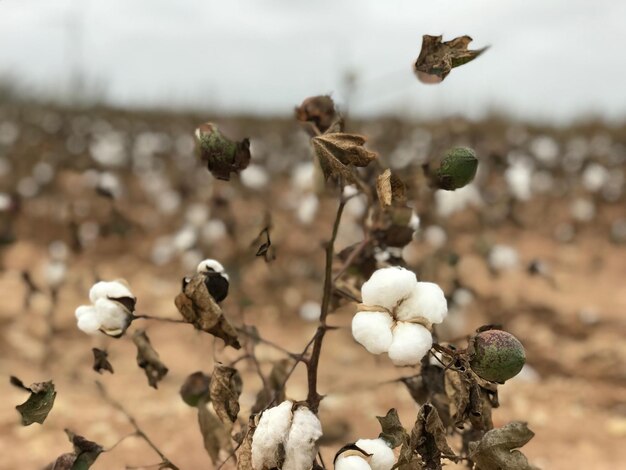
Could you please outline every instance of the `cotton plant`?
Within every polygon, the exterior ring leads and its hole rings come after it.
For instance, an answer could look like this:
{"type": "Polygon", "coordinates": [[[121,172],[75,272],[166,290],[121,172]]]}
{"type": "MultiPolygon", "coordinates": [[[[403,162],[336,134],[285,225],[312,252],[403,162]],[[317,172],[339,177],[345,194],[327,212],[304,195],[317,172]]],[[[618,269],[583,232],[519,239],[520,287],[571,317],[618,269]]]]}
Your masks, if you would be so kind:
{"type": "Polygon", "coordinates": [[[377,270],[361,287],[362,303],[352,321],[352,334],[355,340],[365,347],[369,352],[376,355],[386,353],[396,366],[412,366],[418,364],[432,347],[432,325],[442,323],[447,314],[447,303],[443,292],[437,284],[429,282],[419,282],[413,272],[400,267],[390,267],[377,270]]]}
{"type": "Polygon", "coordinates": [[[262,470],[276,467],[285,470],[311,470],[318,450],[317,442],[322,435],[322,428],[319,418],[306,406],[296,404],[289,399],[274,407],[267,409],[261,414],[252,439],[251,450],[252,466],[254,470],[262,470]]]}
{"type": "Polygon", "coordinates": [[[75,312],[78,328],[88,334],[94,334],[101,332],[109,336],[116,337],[122,336],[133,320],[133,314],[136,302],[136,298],[125,281],[121,280],[101,281],[94,284],[89,291],[89,297],[91,304],[79,306],[75,312]]]}

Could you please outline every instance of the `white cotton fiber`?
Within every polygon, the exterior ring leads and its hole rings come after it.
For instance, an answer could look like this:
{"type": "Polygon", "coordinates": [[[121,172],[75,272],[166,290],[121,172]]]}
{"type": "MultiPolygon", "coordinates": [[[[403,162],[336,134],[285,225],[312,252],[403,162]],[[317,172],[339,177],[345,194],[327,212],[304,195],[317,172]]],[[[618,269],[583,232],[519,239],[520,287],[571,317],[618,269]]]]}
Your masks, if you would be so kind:
{"type": "Polygon", "coordinates": [[[212,271],[218,273],[224,273],[224,269],[223,265],[214,259],[205,259],[198,264],[197,268],[197,272],[200,273],[208,272],[212,271]]]}
{"type": "Polygon", "coordinates": [[[362,299],[363,303],[370,306],[382,306],[392,311],[399,301],[411,294],[417,283],[415,273],[400,267],[381,268],[373,273],[369,280],[364,283],[361,289],[362,299]]]}
{"type": "Polygon", "coordinates": [[[432,336],[429,330],[422,325],[404,322],[398,322],[393,332],[393,340],[388,352],[389,357],[396,366],[405,366],[418,364],[422,358],[426,355],[432,346],[432,336]]]}
{"type": "Polygon", "coordinates": [[[396,316],[398,320],[406,321],[415,319],[421,317],[433,324],[441,323],[447,315],[447,302],[444,294],[442,290],[437,284],[428,282],[419,282],[410,296],[403,302],[400,305],[396,311],[396,316]]]}
{"type": "Polygon", "coordinates": [[[391,328],[393,320],[389,314],[385,312],[373,312],[368,311],[364,312],[357,312],[352,321],[352,334],[355,340],[365,347],[371,354],[380,354],[389,350],[392,340],[391,328]]]}
{"type": "Polygon", "coordinates": [[[112,300],[104,299],[98,299],[94,305],[96,312],[96,316],[102,328],[108,331],[124,331],[130,322],[130,316],[127,310],[119,303],[112,300]]]}
{"type": "Polygon", "coordinates": [[[285,446],[285,460],[281,470],[310,470],[317,453],[317,441],[322,435],[322,429],[320,421],[314,413],[305,407],[299,407],[293,414],[293,419],[292,423],[285,446]]]}
{"type": "Polygon", "coordinates": [[[357,455],[349,455],[345,457],[339,456],[336,461],[334,467],[335,470],[372,470],[372,467],[368,464],[366,460],[362,458],[357,455]]]}
{"type": "Polygon", "coordinates": [[[362,450],[371,455],[369,464],[372,470],[391,470],[391,469],[395,463],[395,456],[393,451],[383,439],[378,438],[376,439],[360,439],[354,444],[362,450]]]}
{"type": "Polygon", "coordinates": [[[77,324],[78,328],[84,332],[89,334],[93,334],[97,332],[100,327],[100,323],[97,317],[96,311],[94,307],[90,306],[80,306],[75,310],[75,315],[77,319],[77,324]]]}
{"type": "Polygon", "coordinates": [[[106,282],[108,281],[100,281],[93,285],[89,293],[90,302],[95,303],[98,299],[102,299],[111,298],[111,299],[128,297],[135,298],[131,291],[123,283],[116,281],[106,282]]]}
{"type": "Polygon", "coordinates": [[[517,267],[519,261],[517,251],[513,247],[505,245],[494,245],[490,251],[488,257],[488,261],[491,268],[497,271],[501,271],[513,269],[517,267]]]}
{"type": "Polygon", "coordinates": [[[253,436],[251,453],[253,468],[256,470],[261,470],[265,467],[270,468],[275,467],[279,464],[277,449],[279,444],[285,444],[292,421],[292,410],[293,403],[290,401],[284,401],[278,406],[265,410],[262,414],[253,436]]]}

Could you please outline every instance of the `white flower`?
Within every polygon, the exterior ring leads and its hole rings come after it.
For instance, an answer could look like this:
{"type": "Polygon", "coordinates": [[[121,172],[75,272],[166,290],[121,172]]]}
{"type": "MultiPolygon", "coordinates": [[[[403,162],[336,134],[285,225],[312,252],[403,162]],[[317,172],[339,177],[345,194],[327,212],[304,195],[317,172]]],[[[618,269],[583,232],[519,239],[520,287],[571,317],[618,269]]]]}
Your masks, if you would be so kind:
{"type": "Polygon", "coordinates": [[[118,281],[102,281],[93,285],[88,294],[92,305],[78,307],[75,312],[78,328],[89,334],[94,334],[100,331],[110,336],[118,337],[122,335],[131,323],[133,317],[132,313],[136,299],[126,285],[118,281]]]}
{"type": "Polygon", "coordinates": [[[285,458],[282,470],[309,470],[313,463],[317,450],[317,441],[322,435],[321,423],[315,414],[305,407],[299,407],[292,412],[293,402],[287,400],[275,407],[265,410],[261,416],[252,439],[252,465],[255,470],[277,467],[280,463],[280,445],[283,449],[285,458]]]}
{"type": "Polygon", "coordinates": [[[517,267],[519,260],[517,251],[512,247],[505,245],[494,245],[491,249],[488,256],[488,260],[490,267],[496,271],[501,271],[513,269],[517,267]]]}
{"type": "Polygon", "coordinates": [[[369,465],[372,470],[391,470],[391,469],[395,463],[395,456],[393,451],[383,439],[379,438],[375,439],[360,439],[354,444],[362,450],[371,455],[369,458],[369,465]]]}
{"type": "Polygon", "coordinates": [[[363,285],[361,290],[363,303],[352,321],[352,332],[354,339],[362,345],[372,354],[387,352],[394,364],[400,366],[417,364],[432,346],[432,336],[429,329],[432,324],[441,323],[446,317],[448,310],[444,293],[437,284],[426,282],[418,282],[414,273],[398,266],[376,270],[363,285]]]}
{"type": "Polygon", "coordinates": [[[416,365],[426,355],[432,346],[432,336],[429,330],[423,326],[419,324],[404,322],[398,322],[393,331],[393,339],[388,351],[389,357],[395,365],[399,366],[416,365]]]}

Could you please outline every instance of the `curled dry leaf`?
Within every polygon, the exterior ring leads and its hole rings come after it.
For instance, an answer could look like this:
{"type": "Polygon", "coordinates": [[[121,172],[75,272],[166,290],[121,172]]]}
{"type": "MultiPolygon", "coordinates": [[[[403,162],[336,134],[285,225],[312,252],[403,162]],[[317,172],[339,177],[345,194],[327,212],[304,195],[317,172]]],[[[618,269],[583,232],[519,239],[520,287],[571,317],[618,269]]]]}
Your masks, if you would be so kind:
{"type": "Polygon", "coordinates": [[[389,168],[377,177],[376,189],[379,201],[382,207],[388,207],[394,205],[402,204],[406,202],[406,187],[400,178],[393,174],[389,168]]]}
{"type": "Polygon", "coordinates": [[[312,97],[306,98],[299,107],[295,107],[295,116],[297,120],[304,122],[309,122],[313,124],[320,133],[326,132],[337,119],[340,119],[336,111],[334,102],[330,96],[326,95],[321,95],[312,97]]]}
{"type": "Polygon", "coordinates": [[[469,446],[470,453],[470,457],[477,465],[482,470],[498,470],[502,469],[513,470],[536,470],[536,467],[530,464],[524,454],[517,449],[523,446],[531,440],[534,434],[527,426],[527,424],[522,422],[512,422],[502,427],[488,431],[479,442],[471,442],[469,446]]]}
{"type": "Polygon", "coordinates": [[[220,451],[223,450],[228,453],[232,452],[232,447],[228,430],[216,415],[209,410],[206,404],[201,404],[198,408],[198,418],[199,426],[203,439],[204,446],[212,461],[215,466],[219,460],[220,451]]]}
{"type": "Polygon", "coordinates": [[[179,293],[175,300],[175,304],[185,321],[191,324],[196,328],[206,332],[224,340],[225,344],[239,350],[241,346],[238,340],[236,331],[233,327],[226,319],[221,308],[209,293],[204,281],[204,276],[201,274],[195,274],[183,287],[183,291],[179,293]]]}
{"type": "Polygon", "coordinates": [[[199,126],[196,130],[195,135],[198,152],[202,161],[207,165],[208,169],[216,178],[227,181],[230,180],[231,173],[238,173],[245,169],[249,164],[251,157],[249,148],[250,144],[248,138],[238,142],[233,141],[224,136],[215,124],[208,122],[199,126]]]}
{"type": "Polygon", "coordinates": [[[234,368],[221,365],[216,365],[212,375],[209,389],[210,391],[210,397],[214,408],[218,416],[222,422],[234,423],[240,410],[239,400],[242,390],[242,380],[238,371],[234,368]]]}
{"type": "Polygon", "coordinates": [[[103,370],[108,371],[111,373],[115,373],[112,366],[108,359],[108,355],[107,351],[96,348],[92,348],[93,355],[94,357],[93,370],[100,374],[101,374],[103,370]]]}
{"type": "Polygon", "coordinates": [[[137,364],[144,370],[150,386],[154,388],[158,388],[158,382],[168,373],[168,369],[161,361],[157,352],[152,346],[148,337],[144,330],[137,330],[133,335],[133,341],[137,348],[137,364]]]}
{"type": "Polygon", "coordinates": [[[436,409],[433,405],[427,403],[421,407],[410,438],[411,448],[419,454],[423,462],[426,469],[441,469],[441,458],[444,457],[451,460],[456,460],[456,456],[447,443],[446,433],[445,429],[436,409]]]}
{"type": "Polygon", "coordinates": [[[341,180],[347,184],[359,184],[359,180],[354,171],[354,167],[364,167],[377,158],[377,154],[364,148],[364,144],[367,140],[363,136],[345,133],[334,132],[311,138],[315,154],[320,163],[326,181],[331,178],[341,180]]]}
{"type": "Polygon", "coordinates": [[[190,406],[195,407],[200,404],[205,403],[210,399],[209,395],[209,391],[211,380],[209,376],[200,371],[198,371],[189,375],[181,387],[180,394],[184,402],[190,406]]]}
{"type": "Polygon", "coordinates": [[[253,470],[254,468],[252,462],[252,443],[254,432],[254,418],[250,416],[249,422],[244,434],[237,453],[237,470],[253,470]]]}
{"type": "Polygon", "coordinates": [[[18,377],[11,376],[10,380],[11,384],[26,391],[30,392],[30,397],[22,404],[15,407],[22,417],[21,424],[25,426],[35,423],[43,424],[54,404],[56,394],[54,383],[50,381],[39,383],[34,383],[27,388],[18,377]]]}
{"type": "Polygon", "coordinates": [[[74,452],[63,454],[56,459],[56,461],[47,466],[45,470],[85,470],[89,469],[104,450],[100,445],[94,442],[90,441],[79,435],[75,434],[71,431],[67,429],[65,431],[74,447],[74,452]]]}
{"type": "Polygon", "coordinates": [[[473,60],[485,51],[487,47],[476,50],[468,50],[468,46],[472,39],[470,36],[462,36],[446,42],[442,42],[442,36],[423,35],[422,48],[414,66],[416,74],[420,80],[425,83],[438,83],[444,80],[446,76],[450,73],[451,69],[462,65],[473,60]]]}
{"type": "Polygon", "coordinates": [[[384,440],[393,448],[395,448],[406,443],[409,437],[407,432],[404,428],[401,423],[396,409],[392,407],[384,417],[376,416],[381,426],[382,430],[378,437],[384,440]]]}

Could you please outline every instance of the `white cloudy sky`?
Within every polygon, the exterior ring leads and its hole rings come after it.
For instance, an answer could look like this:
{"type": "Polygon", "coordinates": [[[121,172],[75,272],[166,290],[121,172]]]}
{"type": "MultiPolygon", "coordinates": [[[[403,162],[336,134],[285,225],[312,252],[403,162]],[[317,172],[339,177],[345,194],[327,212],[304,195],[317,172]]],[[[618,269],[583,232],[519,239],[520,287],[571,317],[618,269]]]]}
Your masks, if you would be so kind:
{"type": "Polygon", "coordinates": [[[332,91],[341,101],[345,72],[356,71],[359,85],[351,109],[362,114],[409,113],[418,117],[455,113],[476,116],[495,108],[520,116],[558,121],[573,119],[587,112],[618,119],[626,118],[626,1],[617,0],[165,0],[0,0],[0,76],[11,76],[24,85],[60,95],[75,70],[80,69],[90,83],[96,84],[108,101],[120,105],[176,105],[200,107],[212,106],[231,111],[288,113],[303,97],[332,91]],[[476,61],[452,72],[445,82],[437,86],[419,84],[410,69],[419,52],[422,34],[444,34],[444,40],[469,33],[476,47],[491,45],[491,49],[476,61]]]}

